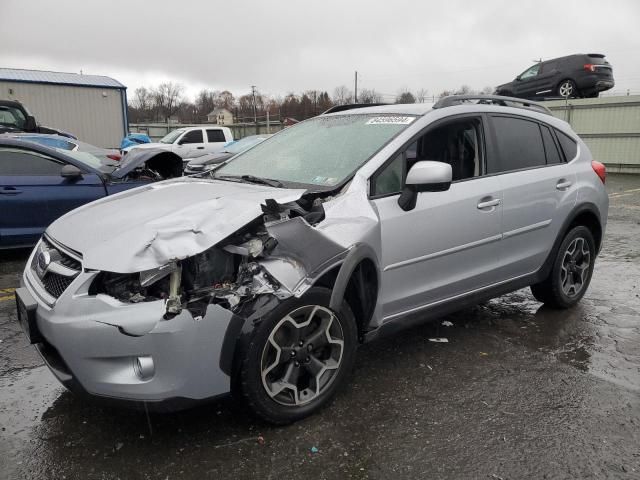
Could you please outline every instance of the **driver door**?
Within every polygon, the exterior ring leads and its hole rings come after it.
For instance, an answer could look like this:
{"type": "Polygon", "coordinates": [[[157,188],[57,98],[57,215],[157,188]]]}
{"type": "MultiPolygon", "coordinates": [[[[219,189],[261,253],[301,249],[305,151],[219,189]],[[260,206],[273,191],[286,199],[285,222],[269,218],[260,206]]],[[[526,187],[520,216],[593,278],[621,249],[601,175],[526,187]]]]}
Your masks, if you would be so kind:
{"type": "Polygon", "coordinates": [[[485,176],[483,134],[483,120],[477,116],[457,119],[429,129],[418,141],[392,159],[371,178],[372,200],[377,210],[381,224],[382,276],[381,300],[385,322],[409,312],[456,297],[499,281],[498,264],[502,214],[502,195],[499,182],[495,176],[485,176]],[[453,171],[453,181],[448,191],[418,193],[415,209],[404,211],[398,204],[399,193],[407,171],[415,161],[436,160],[450,163],[453,171]]]}
{"type": "Polygon", "coordinates": [[[199,156],[205,152],[205,143],[202,129],[193,129],[193,130],[186,131],[178,142],[178,146],[175,152],[183,158],[189,158],[199,156]]]}
{"type": "Polygon", "coordinates": [[[96,173],[83,173],[82,177],[74,178],[65,178],[60,175],[65,162],[32,150],[9,147],[0,147],[0,209],[3,213],[0,217],[0,247],[28,246],[35,244],[48,225],[67,212],[79,206],[102,197],[106,194],[102,181],[96,173]]]}

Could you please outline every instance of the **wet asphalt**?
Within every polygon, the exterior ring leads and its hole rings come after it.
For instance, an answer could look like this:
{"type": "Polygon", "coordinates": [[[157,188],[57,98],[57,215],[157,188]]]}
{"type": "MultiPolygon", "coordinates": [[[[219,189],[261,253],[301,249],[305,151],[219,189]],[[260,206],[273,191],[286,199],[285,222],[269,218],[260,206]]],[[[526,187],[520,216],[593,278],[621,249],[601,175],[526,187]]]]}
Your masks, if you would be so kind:
{"type": "Polygon", "coordinates": [[[597,262],[591,286],[581,304],[569,311],[550,311],[534,300],[527,288],[446,317],[454,326],[444,326],[440,321],[414,328],[361,347],[350,384],[320,413],[287,427],[273,427],[249,417],[240,405],[229,399],[180,413],[158,414],[99,407],[71,394],[59,385],[25,338],[17,324],[11,289],[17,285],[28,251],[0,252],[0,478],[73,479],[158,479],[247,478],[270,479],[398,478],[487,479],[640,478],[640,176],[609,176],[611,207],[604,248],[597,262]],[[430,343],[432,337],[447,337],[448,343],[430,343]]]}

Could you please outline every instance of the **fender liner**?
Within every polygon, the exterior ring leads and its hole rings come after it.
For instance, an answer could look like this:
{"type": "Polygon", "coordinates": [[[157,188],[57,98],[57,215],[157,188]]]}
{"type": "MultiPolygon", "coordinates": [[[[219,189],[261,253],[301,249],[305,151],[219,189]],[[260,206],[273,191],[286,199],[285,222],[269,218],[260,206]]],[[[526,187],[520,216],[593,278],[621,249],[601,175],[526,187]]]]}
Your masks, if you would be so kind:
{"type": "Polygon", "coordinates": [[[330,303],[330,308],[335,311],[339,311],[344,298],[347,286],[355,269],[361,261],[368,259],[372,261],[376,267],[377,283],[379,289],[380,283],[380,272],[378,265],[377,256],[375,252],[369,245],[362,243],[357,243],[352,246],[350,251],[347,255],[342,264],[333,287],[330,303]]]}

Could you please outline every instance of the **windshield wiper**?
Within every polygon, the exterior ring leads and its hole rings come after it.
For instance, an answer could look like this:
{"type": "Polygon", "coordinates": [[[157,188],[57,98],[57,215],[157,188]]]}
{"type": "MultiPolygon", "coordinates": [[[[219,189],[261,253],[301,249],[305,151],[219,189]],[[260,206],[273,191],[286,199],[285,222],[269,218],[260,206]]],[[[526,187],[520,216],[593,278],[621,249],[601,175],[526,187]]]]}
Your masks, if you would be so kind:
{"type": "Polygon", "coordinates": [[[221,175],[219,176],[214,176],[213,178],[234,180],[235,179],[245,181],[250,183],[261,184],[281,188],[284,186],[280,181],[272,179],[264,178],[251,175],[221,175]]]}

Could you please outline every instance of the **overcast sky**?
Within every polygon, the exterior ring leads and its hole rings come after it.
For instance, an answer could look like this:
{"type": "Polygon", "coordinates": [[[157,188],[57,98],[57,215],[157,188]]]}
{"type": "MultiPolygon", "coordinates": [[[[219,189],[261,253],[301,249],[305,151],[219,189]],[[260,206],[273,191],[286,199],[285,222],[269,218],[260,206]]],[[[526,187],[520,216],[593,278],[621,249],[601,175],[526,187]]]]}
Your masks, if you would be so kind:
{"type": "Polygon", "coordinates": [[[431,94],[466,84],[478,89],[510,81],[539,57],[546,59],[573,53],[603,52],[613,65],[617,91],[629,89],[640,94],[640,0],[489,1],[453,0],[440,1],[256,0],[207,1],[67,0],[0,0],[0,66],[108,75],[127,85],[131,96],[136,87],[171,80],[183,83],[192,97],[200,88],[228,89],[238,96],[248,92],[253,84],[264,94],[279,95],[311,89],[332,91],[338,84],[353,87],[354,70],[359,70],[361,88],[373,88],[392,99],[402,89],[428,89],[431,94]]]}

